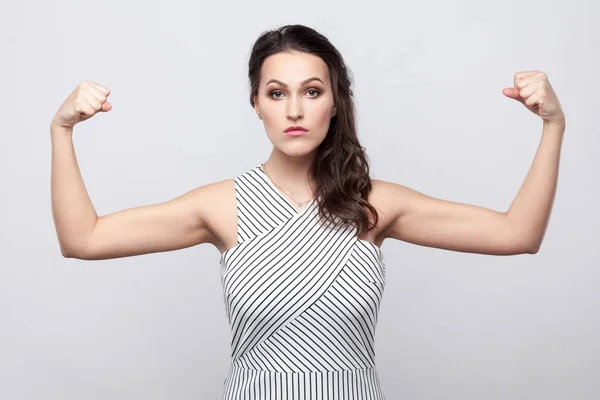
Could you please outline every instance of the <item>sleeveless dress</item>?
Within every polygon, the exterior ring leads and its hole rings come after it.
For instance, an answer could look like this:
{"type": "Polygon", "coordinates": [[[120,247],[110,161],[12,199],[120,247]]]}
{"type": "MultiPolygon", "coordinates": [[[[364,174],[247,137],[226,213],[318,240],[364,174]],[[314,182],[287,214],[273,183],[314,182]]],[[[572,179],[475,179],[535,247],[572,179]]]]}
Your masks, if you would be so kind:
{"type": "Polygon", "coordinates": [[[385,400],[375,365],[374,340],[378,314],[385,284],[385,265],[381,249],[374,244],[357,238],[355,226],[331,229],[319,221],[317,204],[314,199],[299,212],[275,185],[259,165],[234,178],[238,221],[237,245],[221,254],[220,273],[226,312],[231,330],[231,364],[221,392],[220,400],[334,400],[385,400]]]}

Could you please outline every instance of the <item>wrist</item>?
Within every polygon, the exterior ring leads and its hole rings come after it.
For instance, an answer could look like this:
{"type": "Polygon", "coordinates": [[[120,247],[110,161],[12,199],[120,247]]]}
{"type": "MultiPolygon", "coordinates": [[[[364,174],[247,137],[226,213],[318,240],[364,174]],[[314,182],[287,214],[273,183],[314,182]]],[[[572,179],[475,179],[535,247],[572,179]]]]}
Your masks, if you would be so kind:
{"type": "Polygon", "coordinates": [[[565,119],[559,119],[555,120],[544,120],[543,125],[545,129],[549,129],[555,131],[564,131],[566,128],[566,123],[565,119]]]}
{"type": "Polygon", "coordinates": [[[52,121],[50,125],[51,136],[55,136],[57,135],[62,136],[72,136],[73,131],[73,127],[66,127],[52,121]]]}

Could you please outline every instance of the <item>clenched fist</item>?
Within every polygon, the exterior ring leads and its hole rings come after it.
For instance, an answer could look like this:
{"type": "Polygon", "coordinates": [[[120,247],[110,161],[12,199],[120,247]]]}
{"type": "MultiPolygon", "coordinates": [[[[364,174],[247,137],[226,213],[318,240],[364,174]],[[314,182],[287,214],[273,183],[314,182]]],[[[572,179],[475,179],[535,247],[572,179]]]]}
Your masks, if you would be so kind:
{"type": "Polygon", "coordinates": [[[563,126],[566,124],[565,116],[557,96],[545,73],[540,71],[526,71],[514,73],[514,88],[505,88],[503,92],[506,96],[517,100],[523,104],[532,112],[542,118],[544,122],[556,124],[563,126]]]}
{"type": "Polygon", "coordinates": [[[78,84],[74,91],[71,93],[60,107],[53,118],[51,125],[70,129],[76,124],[92,117],[98,112],[106,112],[112,109],[111,104],[107,101],[110,91],[106,88],[92,81],[85,81],[78,84]]]}

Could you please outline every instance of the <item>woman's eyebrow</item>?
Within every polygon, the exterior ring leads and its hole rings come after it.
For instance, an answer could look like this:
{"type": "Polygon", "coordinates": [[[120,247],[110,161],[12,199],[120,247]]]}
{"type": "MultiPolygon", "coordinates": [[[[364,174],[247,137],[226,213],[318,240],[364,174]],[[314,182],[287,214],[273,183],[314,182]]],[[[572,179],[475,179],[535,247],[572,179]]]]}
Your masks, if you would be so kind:
{"type": "MultiPolygon", "coordinates": [[[[317,80],[324,84],[322,80],[320,78],[316,77],[311,77],[301,82],[301,85],[303,85],[314,80],[317,80]]],[[[266,87],[269,83],[273,82],[278,84],[284,87],[288,87],[288,85],[276,79],[270,79],[265,85],[266,87]]]]}

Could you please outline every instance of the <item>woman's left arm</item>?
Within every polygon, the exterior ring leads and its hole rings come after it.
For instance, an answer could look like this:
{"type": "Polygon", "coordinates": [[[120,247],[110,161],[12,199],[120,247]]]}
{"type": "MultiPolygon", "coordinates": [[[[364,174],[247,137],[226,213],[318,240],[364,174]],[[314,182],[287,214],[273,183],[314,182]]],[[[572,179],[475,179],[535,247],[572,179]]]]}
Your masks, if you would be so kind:
{"type": "Polygon", "coordinates": [[[506,96],[519,101],[544,121],[541,142],[529,171],[518,193],[507,212],[500,212],[477,206],[443,200],[428,196],[401,185],[378,181],[377,186],[385,203],[385,210],[391,210],[390,221],[384,232],[384,237],[390,237],[421,245],[465,252],[499,255],[537,253],[545,235],[556,192],[561,148],[566,124],[565,116],[555,93],[543,71],[519,72],[514,77],[514,87],[502,90],[506,96]]]}

